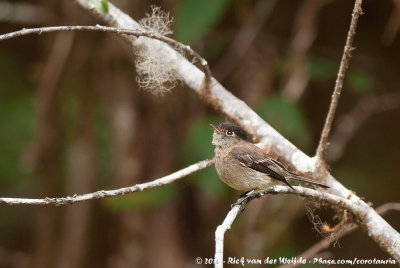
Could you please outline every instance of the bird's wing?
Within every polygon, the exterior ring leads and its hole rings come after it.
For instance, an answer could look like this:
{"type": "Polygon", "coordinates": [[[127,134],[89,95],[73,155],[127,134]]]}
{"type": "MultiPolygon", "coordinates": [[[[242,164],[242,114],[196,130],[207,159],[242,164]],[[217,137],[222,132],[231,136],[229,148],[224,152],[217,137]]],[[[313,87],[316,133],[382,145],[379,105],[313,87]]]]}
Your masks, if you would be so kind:
{"type": "Polygon", "coordinates": [[[322,183],[315,181],[314,180],[297,174],[285,168],[282,164],[277,161],[273,159],[269,159],[272,161],[277,165],[279,166],[287,172],[286,174],[286,178],[291,178],[301,182],[303,182],[315,185],[321,187],[326,188],[324,189],[330,188],[330,187],[322,183]]]}
{"type": "Polygon", "coordinates": [[[293,189],[287,181],[286,179],[289,178],[299,181],[312,184],[318,186],[325,188],[329,188],[329,186],[306,177],[302,176],[290,171],[284,166],[279,162],[267,156],[262,150],[255,146],[256,145],[251,144],[252,148],[248,146],[243,146],[236,148],[231,151],[232,156],[236,159],[242,164],[257,171],[264,173],[275,179],[279,180],[283,182],[293,189]]]}
{"type": "Polygon", "coordinates": [[[281,181],[286,184],[293,189],[290,184],[286,181],[285,175],[287,171],[280,163],[275,161],[267,156],[261,149],[252,144],[248,145],[234,148],[230,152],[233,158],[237,159],[241,164],[248,167],[252,169],[263,173],[273,178],[281,181]]]}

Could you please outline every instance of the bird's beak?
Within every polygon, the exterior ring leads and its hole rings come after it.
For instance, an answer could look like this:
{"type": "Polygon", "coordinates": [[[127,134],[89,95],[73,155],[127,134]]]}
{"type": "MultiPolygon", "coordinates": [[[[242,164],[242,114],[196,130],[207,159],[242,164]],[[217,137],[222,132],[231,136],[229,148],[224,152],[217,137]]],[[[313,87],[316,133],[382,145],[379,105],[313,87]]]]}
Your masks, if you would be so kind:
{"type": "Polygon", "coordinates": [[[214,130],[215,131],[220,134],[225,134],[217,128],[217,127],[212,124],[209,124],[214,130]]]}

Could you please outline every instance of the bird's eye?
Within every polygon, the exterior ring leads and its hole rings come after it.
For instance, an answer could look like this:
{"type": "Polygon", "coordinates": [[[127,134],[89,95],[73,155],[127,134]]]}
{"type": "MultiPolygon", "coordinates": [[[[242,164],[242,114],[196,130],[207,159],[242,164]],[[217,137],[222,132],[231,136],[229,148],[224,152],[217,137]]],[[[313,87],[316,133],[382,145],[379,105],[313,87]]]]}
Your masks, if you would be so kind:
{"type": "Polygon", "coordinates": [[[226,135],[230,136],[234,136],[232,135],[234,134],[232,130],[227,130],[226,133],[226,135]]]}

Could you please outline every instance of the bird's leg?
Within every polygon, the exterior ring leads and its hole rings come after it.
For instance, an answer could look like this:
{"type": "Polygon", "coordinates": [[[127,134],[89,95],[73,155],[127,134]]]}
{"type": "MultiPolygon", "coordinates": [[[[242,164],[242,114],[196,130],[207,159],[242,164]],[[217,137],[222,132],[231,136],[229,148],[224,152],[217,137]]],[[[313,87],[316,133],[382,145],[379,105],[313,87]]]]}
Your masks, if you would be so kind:
{"type": "Polygon", "coordinates": [[[249,195],[250,195],[256,190],[249,190],[251,191],[247,191],[240,195],[239,199],[233,204],[230,206],[232,207],[236,205],[241,205],[241,210],[244,210],[244,205],[248,203],[251,200],[246,200],[249,199],[249,195]]]}
{"type": "Polygon", "coordinates": [[[240,195],[240,198],[246,197],[249,193],[255,191],[253,190],[249,190],[251,191],[247,191],[240,195]]]}
{"type": "Polygon", "coordinates": [[[262,196],[261,192],[257,190],[253,190],[246,192],[241,195],[239,199],[235,203],[230,206],[232,207],[238,205],[242,206],[240,210],[242,211],[245,209],[245,205],[251,201],[252,200],[256,198],[258,198],[262,196]]]}

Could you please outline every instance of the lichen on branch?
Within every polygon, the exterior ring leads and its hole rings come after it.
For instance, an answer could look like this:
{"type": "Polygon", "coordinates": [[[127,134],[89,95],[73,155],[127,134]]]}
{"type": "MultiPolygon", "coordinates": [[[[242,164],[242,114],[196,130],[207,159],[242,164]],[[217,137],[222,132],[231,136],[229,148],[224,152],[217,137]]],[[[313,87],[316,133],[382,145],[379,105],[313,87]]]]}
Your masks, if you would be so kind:
{"type": "MultiPolygon", "coordinates": [[[[135,57],[136,55],[135,63],[137,75],[136,79],[140,88],[150,92],[155,95],[163,95],[169,92],[181,79],[173,67],[173,64],[168,61],[166,56],[164,57],[162,53],[154,53],[158,50],[157,41],[152,46],[142,47],[135,50],[135,57]]],[[[140,20],[139,23],[145,30],[163,36],[169,35],[173,33],[171,27],[173,20],[167,12],[161,10],[161,8],[156,6],[152,6],[152,14],[146,14],[146,17],[140,20]]]]}

